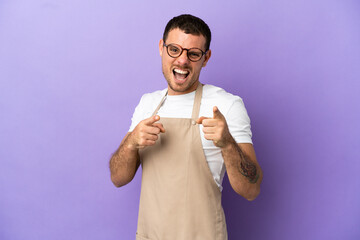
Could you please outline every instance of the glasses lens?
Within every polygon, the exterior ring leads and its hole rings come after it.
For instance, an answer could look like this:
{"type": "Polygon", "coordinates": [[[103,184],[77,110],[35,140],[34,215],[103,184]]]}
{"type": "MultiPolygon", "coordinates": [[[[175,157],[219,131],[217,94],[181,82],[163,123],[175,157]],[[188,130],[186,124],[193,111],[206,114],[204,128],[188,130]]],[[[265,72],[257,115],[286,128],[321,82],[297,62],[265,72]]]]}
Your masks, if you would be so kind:
{"type": "Polygon", "coordinates": [[[181,49],[178,47],[174,45],[168,45],[167,50],[169,55],[173,57],[178,57],[181,53],[181,49]]]}
{"type": "Polygon", "coordinates": [[[202,56],[202,51],[199,49],[190,49],[188,52],[188,56],[190,60],[195,61],[201,60],[200,59],[202,56]]]}

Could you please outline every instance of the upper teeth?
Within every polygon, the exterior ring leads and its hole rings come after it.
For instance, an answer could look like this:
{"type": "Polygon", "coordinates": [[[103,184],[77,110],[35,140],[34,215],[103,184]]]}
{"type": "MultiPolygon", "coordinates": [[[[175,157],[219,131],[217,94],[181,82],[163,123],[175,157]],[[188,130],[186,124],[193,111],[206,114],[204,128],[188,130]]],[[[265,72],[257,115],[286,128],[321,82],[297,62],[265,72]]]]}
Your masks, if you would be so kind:
{"type": "Polygon", "coordinates": [[[181,74],[187,74],[188,72],[189,71],[185,71],[178,69],[174,69],[175,72],[181,74]]]}

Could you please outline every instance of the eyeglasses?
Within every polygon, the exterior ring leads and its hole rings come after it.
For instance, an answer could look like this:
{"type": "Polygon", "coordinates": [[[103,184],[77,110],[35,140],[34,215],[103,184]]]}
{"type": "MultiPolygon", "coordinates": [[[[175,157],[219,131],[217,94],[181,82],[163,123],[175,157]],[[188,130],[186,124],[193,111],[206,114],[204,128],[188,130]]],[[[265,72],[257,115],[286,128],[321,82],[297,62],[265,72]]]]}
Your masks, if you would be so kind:
{"type": "Polygon", "coordinates": [[[163,46],[167,48],[167,52],[170,57],[175,58],[180,57],[184,50],[188,51],[187,52],[187,56],[190,61],[195,62],[199,61],[202,57],[204,55],[208,52],[207,51],[205,52],[198,48],[194,48],[186,49],[188,48],[183,48],[179,45],[175,44],[171,44],[165,45],[167,44],[163,43],[163,46]]]}

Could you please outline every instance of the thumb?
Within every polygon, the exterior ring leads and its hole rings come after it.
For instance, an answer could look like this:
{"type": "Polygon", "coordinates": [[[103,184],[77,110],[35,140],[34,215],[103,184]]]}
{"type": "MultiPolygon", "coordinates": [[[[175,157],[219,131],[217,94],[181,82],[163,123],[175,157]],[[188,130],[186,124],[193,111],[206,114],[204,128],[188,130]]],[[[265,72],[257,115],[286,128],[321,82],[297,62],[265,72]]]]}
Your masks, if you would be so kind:
{"type": "Polygon", "coordinates": [[[213,109],[213,118],[216,119],[220,119],[224,118],[224,117],[220,111],[217,107],[218,106],[214,106],[213,109]]]}

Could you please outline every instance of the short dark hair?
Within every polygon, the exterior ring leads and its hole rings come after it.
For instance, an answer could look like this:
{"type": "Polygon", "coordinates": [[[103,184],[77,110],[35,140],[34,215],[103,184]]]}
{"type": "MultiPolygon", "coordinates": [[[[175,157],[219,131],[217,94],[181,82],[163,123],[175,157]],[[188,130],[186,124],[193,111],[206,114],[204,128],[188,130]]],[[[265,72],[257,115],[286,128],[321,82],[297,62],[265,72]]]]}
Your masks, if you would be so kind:
{"type": "Polygon", "coordinates": [[[165,28],[163,35],[163,41],[165,42],[167,38],[169,32],[174,29],[178,28],[183,31],[187,34],[200,35],[200,34],[204,36],[206,40],[205,47],[205,51],[209,50],[210,46],[211,38],[211,33],[210,29],[206,23],[201,19],[197,17],[193,16],[189,14],[184,14],[173,18],[168,22],[165,28]]]}

